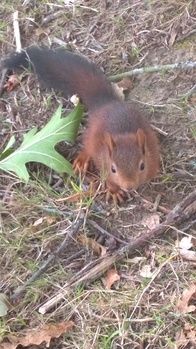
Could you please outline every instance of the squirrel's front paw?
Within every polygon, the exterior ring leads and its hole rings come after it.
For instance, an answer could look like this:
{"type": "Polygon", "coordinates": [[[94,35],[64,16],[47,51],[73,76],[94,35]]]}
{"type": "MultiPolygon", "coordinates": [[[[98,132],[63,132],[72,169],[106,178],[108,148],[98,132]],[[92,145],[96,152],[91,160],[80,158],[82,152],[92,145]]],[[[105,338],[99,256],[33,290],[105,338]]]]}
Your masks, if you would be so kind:
{"type": "Polygon", "coordinates": [[[89,167],[90,161],[90,157],[85,153],[87,152],[83,151],[79,153],[79,154],[76,158],[73,163],[73,169],[76,174],[82,173],[86,173],[89,167]]]}

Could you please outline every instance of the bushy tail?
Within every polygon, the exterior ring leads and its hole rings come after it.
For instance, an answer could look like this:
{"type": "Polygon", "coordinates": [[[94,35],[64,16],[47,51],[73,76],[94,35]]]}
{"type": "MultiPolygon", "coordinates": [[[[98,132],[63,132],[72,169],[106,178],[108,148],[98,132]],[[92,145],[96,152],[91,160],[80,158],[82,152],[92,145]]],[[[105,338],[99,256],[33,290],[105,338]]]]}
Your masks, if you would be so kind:
{"type": "Polygon", "coordinates": [[[93,63],[79,55],[60,49],[55,51],[47,48],[40,48],[36,46],[32,46],[26,50],[12,55],[1,62],[1,68],[15,69],[22,67],[26,68],[29,67],[33,68],[39,79],[47,87],[56,89],[62,92],[66,97],[70,97],[75,94],[79,96],[84,104],[90,109],[92,109],[112,101],[118,99],[110,83],[101,70],[93,63]]]}

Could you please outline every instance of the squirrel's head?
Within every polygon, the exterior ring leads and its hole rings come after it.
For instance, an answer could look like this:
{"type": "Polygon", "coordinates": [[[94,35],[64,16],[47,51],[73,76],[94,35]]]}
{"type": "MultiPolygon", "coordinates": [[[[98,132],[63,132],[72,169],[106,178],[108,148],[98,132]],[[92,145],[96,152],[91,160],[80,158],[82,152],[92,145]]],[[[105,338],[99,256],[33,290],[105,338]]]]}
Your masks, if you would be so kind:
{"type": "MultiPolygon", "coordinates": [[[[145,132],[141,129],[138,129],[136,133],[130,135],[130,133],[119,135],[114,136],[107,132],[104,135],[104,142],[107,148],[107,152],[108,152],[106,161],[105,170],[107,171],[106,176],[114,183],[118,185],[121,189],[126,190],[137,189],[139,185],[146,182],[155,177],[159,169],[159,160],[157,156],[158,153],[156,148],[157,146],[157,142],[156,140],[154,150],[152,145],[147,137],[145,132]]],[[[157,139],[152,130],[152,138],[157,139]]]]}

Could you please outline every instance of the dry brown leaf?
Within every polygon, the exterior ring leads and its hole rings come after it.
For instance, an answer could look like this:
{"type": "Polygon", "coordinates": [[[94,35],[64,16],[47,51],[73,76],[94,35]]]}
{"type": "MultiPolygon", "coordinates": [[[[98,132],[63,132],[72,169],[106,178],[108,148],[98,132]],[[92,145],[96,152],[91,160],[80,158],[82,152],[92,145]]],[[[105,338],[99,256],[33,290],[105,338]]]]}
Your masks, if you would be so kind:
{"type": "Polygon", "coordinates": [[[16,87],[14,86],[17,86],[20,82],[19,76],[16,74],[12,74],[14,75],[10,75],[8,80],[4,86],[7,90],[8,91],[10,92],[11,91],[16,87]]]}
{"type": "Polygon", "coordinates": [[[82,244],[84,246],[88,245],[88,246],[93,252],[99,256],[103,256],[107,252],[108,248],[104,246],[103,246],[97,242],[93,239],[92,238],[88,238],[84,235],[80,235],[78,238],[78,239],[82,244]]]}
{"type": "Polygon", "coordinates": [[[38,346],[45,341],[47,349],[50,345],[50,342],[52,338],[57,338],[70,329],[75,325],[72,321],[67,321],[69,322],[65,322],[54,324],[48,324],[44,325],[42,330],[29,331],[26,335],[20,336],[13,336],[13,335],[6,338],[10,341],[8,342],[2,342],[0,345],[0,349],[16,349],[18,345],[25,347],[32,345],[38,345],[38,346]]]}
{"type": "Polygon", "coordinates": [[[196,306],[192,305],[189,305],[190,302],[192,298],[196,297],[196,284],[191,284],[191,285],[189,289],[185,289],[180,300],[177,303],[177,308],[180,314],[184,314],[189,313],[195,311],[196,307],[196,306]]]}
{"type": "Polygon", "coordinates": [[[115,269],[111,269],[107,271],[106,274],[105,278],[102,279],[104,284],[107,289],[110,289],[115,282],[116,281],[120,280],[120,276],[119,275],[115,269]]]}

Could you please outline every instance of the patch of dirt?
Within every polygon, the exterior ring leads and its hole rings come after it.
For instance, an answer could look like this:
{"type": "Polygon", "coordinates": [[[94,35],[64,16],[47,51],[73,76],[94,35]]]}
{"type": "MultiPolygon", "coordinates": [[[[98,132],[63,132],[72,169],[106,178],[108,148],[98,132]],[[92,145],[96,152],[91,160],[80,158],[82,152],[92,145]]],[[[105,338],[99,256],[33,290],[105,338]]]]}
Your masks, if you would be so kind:
{"type": "MultiPolygon", "coordinates": [[[[194,190],[196,183],[195,171],[196,167],[195,145],[196,123],[195,92],[187,99],[186,95],[196,83],[195,69],[181,69],[164,72],[138,75],[133,80],[133,86],[127,98],[138,106],[159,130],[164,131],[166,135],[159,135],[162,161],[161,171],[157,179],[143,186],[119,207],[106,203],[103,194],[93,199],[69,201],[65,198],[82,191],[86,184],[68,178],[64,179],[44,166],[30,164],[32,174],[30,182],[26,185],[6,174],[1,173],[1,241],[0,254],[1,272],[0,291],[10,296],[56,251],[72,225],[82,211],[86,217],[80,231],[115,250],[120,244],[99,231],[104,229],[112,235],[128,243],[149,229],[144,223],[152,218],[154,205],[159,196],[160,201],[156,213],[161,223],[173,207],[194,190]],[[89,222],[89,218],[97,223],[99,230],[89,222]],[[44,218],[41,224],[34,225],[39,218],[44,218]],[[53,217],[53,222],[49,221],[47,217],[53,217]],[[60,203],[59,198],[66,199],[60,203]]],[[[175,241],[186,234],[195,236],[194,218],[180,226],[171,228],[162,238],[152,242],[146,249],[134,252],[134,256],[144,258],[136,264],[128,258],[116,265],[121,278],[111,290],[106,290],[100,278],[93,283],[78,287],[48,314],[42,317],[36,313],[39,306],[55,295],[77,272],[97,258],[87,247],[83,248],[75,236],[68,238],[67,246],[42,276],[29,285],[27,290],[17,301],[2,322],[2,340],[8,332],[19,332],[27,328],[39,327],[41,323],[52,321],[73,320],[76,328],[63,338],[51,342],[51,348],[134,348],[172,348],[175,343],[175,348],[191,348],[192,343],[187,340],[182,346],[178,345],[178,339],[184,327],[184,318],[176,315],[175,306],[183,291],[195,279],[194,264],[181,258],[175,251],[175,241]],[[150,262],[154,269],[161,267],[156,279],[149,280],[140,276],[141,265],[150,262]]],[[[23,48],[35,43],[58,47],[59,40],[73,51],[84,55],[102,67],[108,76],[141,67],[169,64],[179,62],[194,61],[196,56],[195,1],[157,1],[145,2],[141,0],[109,1],[52,1],[48,2],[20,1],[9,4],[5,1],[0,5],[1,37],[1,57],[14,50],[15,44],[12,23],[13,10],[19,9],[20,32],[23,48]],[[45,29],[38,35],[37,28],[45,29]]],[[[28,72],[21,72],[21,84],[11,92],[4,91],[0,101],[1,116],[0,147],[2,151],[13,134],[17,139],[16,146],[20,143],[23,133],[35,126],[41,127],[46,124],[62,101],[67,113],[71,106],[58,92],[46,89],[39,85],[37,78],[28,72]]],[[[84,120],[76,146],[60,145],[60,151],[72,161],[80,145],[81,135],[85,126],[84,120]]],[[[187,321],[194,322],[189,313],[187,321]]]]}

